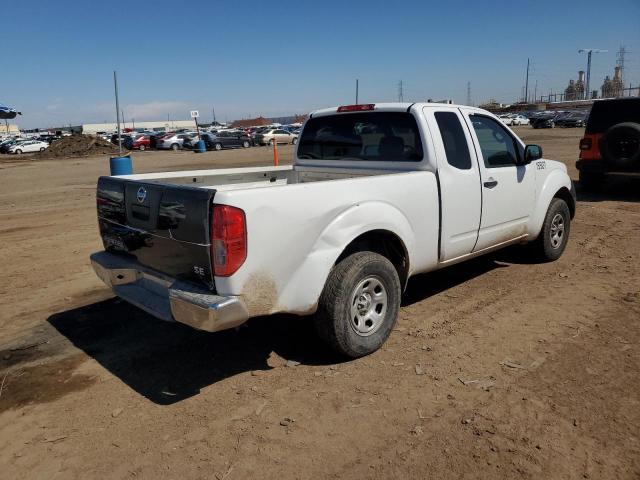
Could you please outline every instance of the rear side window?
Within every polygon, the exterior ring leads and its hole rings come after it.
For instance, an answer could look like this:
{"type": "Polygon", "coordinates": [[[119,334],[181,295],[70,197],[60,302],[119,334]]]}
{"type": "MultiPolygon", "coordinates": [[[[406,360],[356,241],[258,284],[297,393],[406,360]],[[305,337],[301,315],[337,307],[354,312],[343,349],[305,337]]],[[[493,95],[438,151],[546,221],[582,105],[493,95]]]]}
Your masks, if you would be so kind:
{"type": "Polygon", "coordinates": [[[420,161],[423,157],[421,138],[415,118],[408,112],[368,112],[364,113],[349,113],[318,117],[309,119],[302,133],[297,153],[298,157],[302,159],[381,161],[420,161]]]}
{"type": "Polygon", "coordinates": [[[435,112],[435,117],[440,131],[444,146],[448,163],[455,168],[466,170],[471,168],[472,164],[467,141],[459,119],[457,114],[453,112],[435,112]]]}
{"type": "Polygon", "coordinates": [[[628,122],[640,123],[640,99],[630,99],[608,100],[594,102],[588,120],[586,128],[586,133],[603,133],[611,127],[619,123],[628,122]]]}

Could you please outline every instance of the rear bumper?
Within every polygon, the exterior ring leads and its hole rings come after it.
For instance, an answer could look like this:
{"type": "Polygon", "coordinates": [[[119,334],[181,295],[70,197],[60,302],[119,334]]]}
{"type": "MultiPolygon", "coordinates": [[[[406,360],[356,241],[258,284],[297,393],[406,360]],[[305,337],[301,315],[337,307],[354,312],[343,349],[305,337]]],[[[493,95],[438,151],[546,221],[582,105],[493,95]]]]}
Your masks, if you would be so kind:
{"type": "Polygon", "coordinates": [[[93,268],[100,279],[119,297],[162,320],[179,322],[200,330],[212,332],[233,328],[244,323],[248,318],[247,309],[240,297],[215,295],[209,291],[161,274],[145,267],[134,261],[104,251],[92,254],[90,258],[93,268]]]}
{"type": "Polygon", "coordinates": [[[576,168],[581,172],[594,174],[605,175],[640,177],[640,170],[638,167],[628,170],[612,170],[606,162],[602,160],[576,160],[576,168]]]}

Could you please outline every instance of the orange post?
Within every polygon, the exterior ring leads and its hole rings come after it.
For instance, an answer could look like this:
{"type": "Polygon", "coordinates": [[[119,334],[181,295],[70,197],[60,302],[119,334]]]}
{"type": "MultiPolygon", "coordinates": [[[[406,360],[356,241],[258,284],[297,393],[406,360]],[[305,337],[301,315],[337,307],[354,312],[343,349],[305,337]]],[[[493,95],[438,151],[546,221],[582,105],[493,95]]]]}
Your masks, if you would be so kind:
{"type": "Polygon", "coordinates": [[[277,146],[277,142],[275,137],[274,135],[273,141],[272,139],[273,145],[274,166],[278,166],[279,164],[279,158],[277,146]]]}

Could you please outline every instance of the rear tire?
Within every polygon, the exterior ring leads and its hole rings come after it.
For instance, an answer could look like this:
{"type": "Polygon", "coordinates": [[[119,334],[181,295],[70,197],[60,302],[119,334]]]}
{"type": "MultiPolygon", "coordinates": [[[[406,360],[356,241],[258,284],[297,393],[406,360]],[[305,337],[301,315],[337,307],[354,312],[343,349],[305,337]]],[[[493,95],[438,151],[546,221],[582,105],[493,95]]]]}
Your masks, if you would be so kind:
{"type": "Polygon", "coordinates": [[[44,152],[45,150],[44,146],[43,148],[42,146],[39,150],[40,152],[44,152]]]}
{"type": "Polygon", "coordinates": [[[349,357],[356,358],[371,354],[382,346],[389,336],[396,322],[401,300],[401,286],[397,271],[388,259],[376,253],[366,251],[352,254],[341,261],[332,269],[322,292],[314,319],[315,326],[320,337],[331,347],[338,352],[349,357]]]}
{"type": "Polygon", "coordinates": [[[145,145],[140,145],[139,148],[140,151],[144,151],[146,149],[145,145]]]}
{"type": "Polygon", "coordinates": [[[180,148],[179,144],[175,143],[171,145],[171,149],[174,151],[178,151],[180,148]]]}
{"type": "Polygon", "coordinates": [[[250,143],[248,141],[244,141],[242,145],[244,149],[245,148],[249,148],[250,147],[250,143]]]}
{"type": "Polygon", "coordinates": [[[215,143],[214,145],[214,149],[217,151],[221,151],[222,149],[222,144],[218,143],[215,143]]]}
{"type": "Polygon", "coordinates": [[[534,251],[536,255],[541,261],[548,262],[557,260],[562,254],[566,247],[569,238],[571,217],[569,208],[566,202],[559,198],[553,198],[547,211],[540,234],[534,243],[534,251]]]}

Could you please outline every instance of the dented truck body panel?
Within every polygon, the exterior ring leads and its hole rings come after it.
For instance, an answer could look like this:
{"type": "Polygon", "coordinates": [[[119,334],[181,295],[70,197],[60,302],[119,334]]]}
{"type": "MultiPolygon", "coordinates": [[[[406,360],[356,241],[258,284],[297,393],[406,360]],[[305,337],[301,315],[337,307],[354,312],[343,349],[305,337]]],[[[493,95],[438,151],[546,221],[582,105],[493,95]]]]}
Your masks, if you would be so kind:
{"type": "MultiPolygon", "coordinates": [[[[422,154],[396,161],[355,158],[325,159],[300,154],[300,142],[293,166],[221,169],[101,177],[98,186],[98,218],[105,251],[93,255],[91,261],[98,274],[116,294],[160,318],[178,321],[210,332],[236,326],[248,318],[282,312],[304,315],[314,313],[330,271],[348,246],[365,233],[376,232],[390,233],[401,242],[407,276],[440,268],[519,242],[531,241],[538,236],[550,201],[563,188],[574,192],[563,164],[541,159],[528,164],[491,166],[476,123],[479,117],[499,120],[489,113],[475,108],[425,103],[419,104],[377,104],[374,112],[413,116],[419,138],[412,148],[422,154]],[[221,205],[239,209],[245,218],[245,257],[240,267],[228,276],[214,274],[213,209],[221,205]],[[452,149],[451,132],[443,133],[440,113],[459,123],[460,142],[452,149]],[[452,159],[463,148],[471,163],[462,167],[452,159]]],[[[337,117],[336,108],[314,112],[310,118],[337,117]]],[[[524,150],[524,144],[505,126],[503,134],[512,138],[516,149],[524,150]]],[[[364,124],[362,138],[385,135],[364,124]]],[[[406,132],[397,133],[385,147],[380,140],[379,150],[393,147],[406,132]]],[[[305,123],[300,139],[304,142],[305,123]]]]}
{"type": "Polygon", "coordinates": [[[432,269],[437,265],[437,230],[430,227],[438,222],[437,188],[435,174],[422,171],[293,185],[286,188],[258,189],[218,193],[215,201],[241,208],[251,220],[247,222],[248,254],[246,262],[233,276],[215,279],[218,292],[241,296],[246,299],[251,314],[258,315],[285,311],[299,314],[313,312],[329,272],[336,260],[348,245],[361,234],[374,230],[384,230],[397,234],[409,253],[409,264],[415,273],[432,269]],[[291,202],[291,198],[300,198],[300,202],[291,202]]]}

